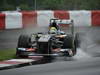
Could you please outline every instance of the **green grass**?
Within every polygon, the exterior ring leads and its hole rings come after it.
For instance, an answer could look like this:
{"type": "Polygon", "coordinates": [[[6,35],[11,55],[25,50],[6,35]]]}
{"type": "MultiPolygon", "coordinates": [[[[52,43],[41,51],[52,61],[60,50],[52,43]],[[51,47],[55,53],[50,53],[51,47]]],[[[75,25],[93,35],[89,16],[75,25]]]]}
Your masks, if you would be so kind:
{"type": "Polygon", "coordinates": [[[15,53],[16,55],[16,49],[8,49],[6,50],[0,50],[0,61],[11,59],[15,58],[16,57],[15,53]]]}

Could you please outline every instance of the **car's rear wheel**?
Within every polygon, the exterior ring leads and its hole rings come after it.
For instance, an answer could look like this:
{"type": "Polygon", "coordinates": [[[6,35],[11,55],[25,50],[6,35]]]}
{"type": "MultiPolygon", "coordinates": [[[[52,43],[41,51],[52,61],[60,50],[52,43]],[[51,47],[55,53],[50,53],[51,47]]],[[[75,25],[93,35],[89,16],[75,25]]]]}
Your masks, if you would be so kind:
{"type": "Polygon", "coordinates": [[[77,49],[79,46],[79,37],[78,39],[79,35],[77,34],[76,33],[74,41],[73,46],[74,55],[76,55],[77,51],[77,49]]]}

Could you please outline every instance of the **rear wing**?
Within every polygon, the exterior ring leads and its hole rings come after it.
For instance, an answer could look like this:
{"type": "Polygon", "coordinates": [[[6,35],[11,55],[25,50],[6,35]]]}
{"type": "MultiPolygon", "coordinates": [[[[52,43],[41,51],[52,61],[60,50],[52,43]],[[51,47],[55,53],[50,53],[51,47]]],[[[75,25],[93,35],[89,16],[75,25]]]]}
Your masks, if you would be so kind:
{"type": "Polygon", "coordinates": [[[73,20],[69,19],[68,20],[64,19],[63,20],[61,19],[50,19],[50,23],[55,22],[58,24],[72,24],[73,20]]]}
{"type": "Polygon", "coordinates": [[[74,37],[74,23],[72,19],[67,19],[69,20],[65,19],[61,20],[63,19],[50,19],[50,25],[52,22],[56,22],[59,26],[59,24],[69,24],[67,25],[71,26],[71,32],[74,37]]]}

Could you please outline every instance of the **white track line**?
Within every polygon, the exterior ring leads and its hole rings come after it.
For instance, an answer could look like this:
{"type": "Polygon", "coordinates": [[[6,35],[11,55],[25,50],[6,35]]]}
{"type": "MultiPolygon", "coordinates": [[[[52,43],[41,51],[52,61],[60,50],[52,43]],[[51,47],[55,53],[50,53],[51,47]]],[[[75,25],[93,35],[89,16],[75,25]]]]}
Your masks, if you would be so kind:
{"type": "Polygon", "coordinates": [[[35,61],[37,60],[29,59],[10,59],[12,60],[7,60],[10,61],[20,62],[24,62],[22,63],[26,62],[24,63],[35,61]]]}
{"type": "Polygon", "coordinates": [[[87,48],[91,48],[97,45],[98,44],[92,44],[87,47],[87,48]]]}
{"type": "Polygon", "coordinates": [[[11,66],[13,64],[0,64],[0,67],[4,67],[11,66]]]}

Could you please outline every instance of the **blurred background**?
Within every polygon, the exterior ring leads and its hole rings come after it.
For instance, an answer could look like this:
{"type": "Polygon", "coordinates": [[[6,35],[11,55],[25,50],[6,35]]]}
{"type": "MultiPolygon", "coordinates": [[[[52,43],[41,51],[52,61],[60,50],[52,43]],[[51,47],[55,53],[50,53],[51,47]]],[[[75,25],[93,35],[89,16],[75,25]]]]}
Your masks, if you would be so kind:
{"type": "Polygon", "coordinates": [[[27,11],[34,10],[99,10],[100,8],[100,0],[94,0],[96,1],[92,0],[82,0],[84,1],[80,0],[0,0],[0,11],[5,11],[10,10],[8,11],[21,10],[29,10],[27,11]]]}

